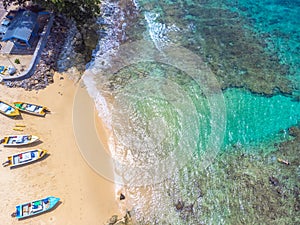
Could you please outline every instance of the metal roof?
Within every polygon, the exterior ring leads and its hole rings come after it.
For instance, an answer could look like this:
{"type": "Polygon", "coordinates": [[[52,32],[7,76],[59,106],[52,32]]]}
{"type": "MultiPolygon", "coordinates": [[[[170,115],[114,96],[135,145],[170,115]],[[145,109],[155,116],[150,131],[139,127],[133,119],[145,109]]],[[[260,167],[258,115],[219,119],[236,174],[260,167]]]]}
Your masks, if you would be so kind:
{"type": "Polygon", "coordinates": [[[3,37],[6,32],[7,30],[7,27],[4,26],[0,26],[0,34],[3,34],[3,37]]]}
{"type": "Polygon", "coordinates": [[[4,41],[16,38],[17,39],[24,41],[25,41],[27,44],[31,36],[33,30],[37,22],[37,17],[39,16],[35,13],[30,11],[19,11],[15,18],[13,19],[6,32],[3,38],[1,39],[4,41]]]}

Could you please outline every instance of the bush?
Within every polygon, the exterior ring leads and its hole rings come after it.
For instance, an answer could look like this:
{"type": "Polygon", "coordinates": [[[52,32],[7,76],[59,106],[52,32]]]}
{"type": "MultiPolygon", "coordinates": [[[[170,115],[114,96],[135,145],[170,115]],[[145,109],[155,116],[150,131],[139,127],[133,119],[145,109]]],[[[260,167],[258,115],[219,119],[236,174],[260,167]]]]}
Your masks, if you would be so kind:
{"type": "Polygon", "coordinates": [[[14,62],[17,64],[20,64],[20,60],[17,58],[17,60],[16,58],[14,62]]]}

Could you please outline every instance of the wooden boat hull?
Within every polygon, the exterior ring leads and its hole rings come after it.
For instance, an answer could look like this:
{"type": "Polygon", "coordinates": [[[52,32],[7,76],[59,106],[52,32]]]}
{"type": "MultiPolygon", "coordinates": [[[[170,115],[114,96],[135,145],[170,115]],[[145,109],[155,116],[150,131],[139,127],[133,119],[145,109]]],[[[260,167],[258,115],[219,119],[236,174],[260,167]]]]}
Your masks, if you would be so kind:
{"type": "Polygon", "coordinates": [[[8,160],[1,165],[6,166],[10,166],[11,168],[25,165],[39,160],[43,158],[47,153],[47,151],[46,150],[38,149],[33,149],[35,150],[31,150],[23,152],[18,153],[8,157],[8,160]]]}
{"type": "Polygon", "coordinates": [[[2,113],[4,115],[11,117],[15,117],[20,115],[20,114],[19,110],[15,107],[8,104],[0,100],[0,113],[2,113]]]}
{"type": "Polygon", "coordinates": [[[19,110],[26,113],[39,116],[45,116],[47,112],[49,112],[50,111],[46,107],[34,104],[22,102],[14,102],[14,106],[19,110]]]}
{"type": "Polygon", "coordinates": [[[8,135],[10,136],[5,136],[1,141],[1,142],[5,147],[14,146],[21,146],[30,144],[35,142],[39,140],[40,139],[36,136],[32,135],[8,135]]]}
{"type": "Polygon", "coordinates": [[[16,218],[21,219],[22,219],[40,214],[41,214],[54,208],[60,200],[60,198],[52,197],[54,196],[50,196],[45,198],[29,202],[22,204],[16,206],[16,218]]]}

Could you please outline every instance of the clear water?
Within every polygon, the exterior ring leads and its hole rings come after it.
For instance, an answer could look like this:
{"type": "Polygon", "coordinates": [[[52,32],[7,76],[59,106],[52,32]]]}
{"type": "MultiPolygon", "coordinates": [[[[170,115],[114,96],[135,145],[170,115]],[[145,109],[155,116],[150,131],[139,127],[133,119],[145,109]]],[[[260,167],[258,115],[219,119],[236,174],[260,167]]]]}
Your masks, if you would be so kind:
{"type": "Polygon", "coordinates": [[[287,128],[296,124],[299,123],[300,113],[300,106],[299,102],[295,102],[289,97],[285,97],[281,95],[270,97],[259,96],[243,90],[235,89],[225,90],[225,94],[227,113],[227,125],[225,143],[228,144],[235,144],[248,145],[251,143],[258,144],[262,141],[274,138],[278,133],[282,132],[282,136],[287,135],[287,128]]]}
{"type": "MultiPolygon", "coordinates": [[[[300,46],[300,1],[246,1],[208,0],[140,1],[107,4],[110,8],[115,7],[117,13],[105,16],[106,23],[110,23],[111,28],[100,41],[92,63],[84,78],[90,95],[94,98],[101,117],[113,134],[110,144],[110,150],[116,160],[115,173],[122,178],[125,185],[123,188],[128,204],[138,224],[204,224],[267,223],[273,220],[273,214],[277,214],[277,223],[284,221],[295,222],[293,190],[299,177],[292,175],[287,187],[286,198],[290,198],[288,212],[284,210],[271,189],[267,178],[272,170],[282,171],[276,163],[274,143],[278,143],[291,138],[288,134],[288,128],[300,122],[299,84],[300,78],[300,46]],[[150,42],[151,46],[134,44],[141,39],[150,42]],[[135,4],[135,18],[127,14],[135,4]],[[121,38],[116,40],[115,33],[121,38]],[[169,49],[180,49],[173,52],[169,49]],[[122,23],[118,25],[118,18],[122,23]]],[[[291,167],[285,174],[295,174],[291,167]]]]}

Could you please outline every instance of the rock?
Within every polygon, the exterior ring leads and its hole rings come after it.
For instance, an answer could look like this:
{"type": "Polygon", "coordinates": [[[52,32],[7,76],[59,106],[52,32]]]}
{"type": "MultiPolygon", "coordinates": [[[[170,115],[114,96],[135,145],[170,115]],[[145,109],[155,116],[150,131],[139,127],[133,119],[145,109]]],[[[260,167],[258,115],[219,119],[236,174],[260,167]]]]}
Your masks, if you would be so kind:
{"type": "Polygon", "coordinates": [[[125,195],[121,193],[120,196],[120,200],[125,200],[125,195]]]}
{"type": "Polygon", "coordinates": [[[270,176],[269,179],[270,183],[274,185],[274,186],[278,186],[279,185],[279,181],[276,177],[272,176],[270,176]]]}
{"type": "Polygon", "coordinates": [[[48,83],[54,83],[54,81],[53,77],[48,77],[48,83]]]}
{"type": "Polygon", "coordinates": [[[108,224],[111,225],[115,224],[117,222],[118,218],[118,216],[117,215],[113,215],[109,220],[108,224]]]}
{"type": "Polygon", "coordinates": [[[294,204],[294,208],[296,212],[299,211],[300,211],[300,201],[298,201],[294,204]]]}
{"type": "Polygon", "coordinates": [[[279,186],[276,190],[279,195],[282,195],[283,193],[283,191],[279,186]]]}
{"type": "Polygon", "coordinates": [[[182,201],[178,200],[179,201],[175,204],[176,210],[181,211],[183,209],[184,205],[184,203],[182,201]]]}
{"type": "Polygon", "coordinates": [[[115,223],[115,225],[126,225],[126,223],[122,221],[118,221],[120,222],[115,223]]]}
{"type": "Polygon", "coordinates": [[[292,127],[291,127],[287,130],[289,131],[289,135],[293,136],[294,137],[300,137],[300,129],[298,127],[294,126],[292,127]]]}
{"type": "Polygon", "coordinates": [[[80,32],[77,32],[75,36],[75,37],[77,40],[82,38],[82,34],[81,36],[80,32]]]}
{"type": "Polygon", "coordinates": [[[300,196],[300,189],[297,185],[295,186],[293,191],[296,198],[299,198],[300,196]]]}
{"type": "Polygon", "coordinates": [[[131,225],[132,219],[131,218],[131,214],[129,210],[126,210],[126,215],[124,216],[125,222],[125,224],[129,225],[130,223],[131,225]]]}
{"type": "Polygon", "coordinates": [[[193,213],[194,211],[193,206],[194,208],[193,204],[191,204],[187,206],[184,208],[185,211],[189,213],[193,213]]]}

